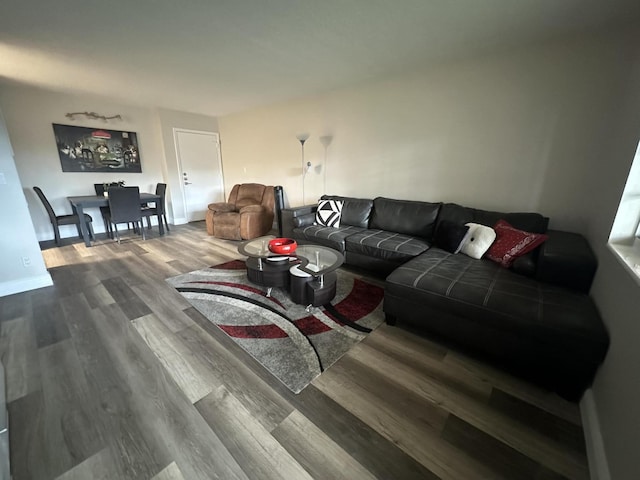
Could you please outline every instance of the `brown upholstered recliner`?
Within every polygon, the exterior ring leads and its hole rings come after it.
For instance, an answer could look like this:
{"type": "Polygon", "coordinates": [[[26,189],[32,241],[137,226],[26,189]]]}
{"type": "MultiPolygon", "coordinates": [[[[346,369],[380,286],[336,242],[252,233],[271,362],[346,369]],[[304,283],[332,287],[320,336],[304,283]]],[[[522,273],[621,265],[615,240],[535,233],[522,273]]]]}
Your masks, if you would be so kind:
{"type": "Polygon", "coordinates": [[[267,234],[272,228],[274,217],[274,187],[251,183],[245,184],[236,184],[231,191],[228,202],[224,203],[213,203],[208,205],[208,210],[206,214],[206,225],[208,234],[220,238],[235,240],[249,240],[267,234]]]}

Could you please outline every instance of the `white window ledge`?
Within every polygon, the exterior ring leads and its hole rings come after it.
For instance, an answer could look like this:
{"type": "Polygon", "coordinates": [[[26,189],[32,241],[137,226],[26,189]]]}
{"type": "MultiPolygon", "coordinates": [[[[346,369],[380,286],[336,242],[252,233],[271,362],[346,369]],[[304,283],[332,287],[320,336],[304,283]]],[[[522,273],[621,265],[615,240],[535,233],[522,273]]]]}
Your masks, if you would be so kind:
{"type": "Polygon", "coordinates": [[[640,239],[635,239],[633,243],[630,244],[626,243],[609,243],[608,245],[618,259],[640,286],[640,239]]]}

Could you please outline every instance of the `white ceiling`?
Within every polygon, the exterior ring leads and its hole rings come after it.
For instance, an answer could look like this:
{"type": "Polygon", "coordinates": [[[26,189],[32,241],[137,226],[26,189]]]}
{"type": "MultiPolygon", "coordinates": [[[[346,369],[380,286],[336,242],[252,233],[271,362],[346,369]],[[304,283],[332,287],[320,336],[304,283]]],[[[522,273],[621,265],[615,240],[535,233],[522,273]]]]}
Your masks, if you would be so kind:
{"type": "Polygon", "coordinates": [[[307,95],[427,66],[431,63],[497,48],[503,48],[637,19],[640,14],[640,0],[106,0],[1,0],[0,5],[0,81],[19,82],[60,91],[95,93],[132,103],[214,115],[222,115],[286,99],[307,95]]]}

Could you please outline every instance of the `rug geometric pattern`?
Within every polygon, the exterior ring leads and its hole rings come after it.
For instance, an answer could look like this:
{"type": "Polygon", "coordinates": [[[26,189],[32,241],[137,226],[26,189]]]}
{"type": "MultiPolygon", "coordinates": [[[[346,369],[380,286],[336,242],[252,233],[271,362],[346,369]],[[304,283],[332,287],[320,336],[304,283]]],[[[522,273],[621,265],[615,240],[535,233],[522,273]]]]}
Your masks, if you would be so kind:
{"type": "Polygon", "coordinates": [[[224,264],[166,279],[176,290],[210,321],[216,325],[292,391],[298,393],[326,369],[383,322],[382,302],[383,289],[360,279],[348,272],[338,270],[336,296],[330,305],[312,308],[310,312],[305,311],[305,306],[294,304],[286,291],[278,288],[273,289],[270,297],[266,297],[266,289],[248,281],[244,262],[236,260],[224,264]]]}

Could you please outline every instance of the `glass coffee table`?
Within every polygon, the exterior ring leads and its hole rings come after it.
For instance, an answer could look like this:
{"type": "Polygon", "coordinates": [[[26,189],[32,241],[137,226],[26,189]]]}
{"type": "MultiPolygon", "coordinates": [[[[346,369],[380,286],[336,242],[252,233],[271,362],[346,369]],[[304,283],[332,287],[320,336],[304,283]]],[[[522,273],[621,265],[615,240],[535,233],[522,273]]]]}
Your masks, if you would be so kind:
{"type": "Polygon", "coordinates": [[[289,255],[283,255],[272,253],[268,248],[269,241],[276,237],[270,236],[264,236],[242,243],[238,248],[238,252],[248,257],[246,262],[248,279],[252,282],[267,287],[267,296],[271,295],[272,287],[283,288],[288,290],[294,302],[310,307],[323,305],[332,300],[336,292],[337,276],[335,272],[344,262],[344,256],[339,252],[328,247],[316,245],[298,245],[296,251],[289,255]]]}

